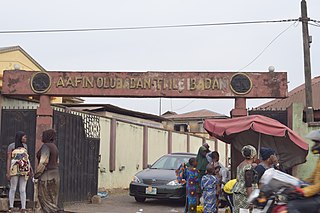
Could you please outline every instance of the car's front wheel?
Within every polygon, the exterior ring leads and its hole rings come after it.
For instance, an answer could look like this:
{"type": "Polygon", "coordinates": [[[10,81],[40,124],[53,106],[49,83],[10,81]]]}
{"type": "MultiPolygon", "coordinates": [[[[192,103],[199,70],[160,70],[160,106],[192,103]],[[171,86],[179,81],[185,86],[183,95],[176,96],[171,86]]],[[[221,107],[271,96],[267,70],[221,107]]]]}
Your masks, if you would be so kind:
{"type": "Polygon", "coordinates": [[[145,202],[146,198],[144,197],[139,197],[135,196],[135,200],[138,202],[142,203],[145,202]]]}

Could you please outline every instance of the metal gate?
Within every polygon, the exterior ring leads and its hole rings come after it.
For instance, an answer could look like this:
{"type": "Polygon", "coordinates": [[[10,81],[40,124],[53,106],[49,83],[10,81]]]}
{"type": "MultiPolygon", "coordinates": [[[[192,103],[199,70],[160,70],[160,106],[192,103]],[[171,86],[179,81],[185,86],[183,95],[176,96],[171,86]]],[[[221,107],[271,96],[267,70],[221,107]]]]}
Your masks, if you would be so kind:
{"type": "MultiPolygon", "coordinates": [[[[30,156],[31,165],[34,169],[35,150],[36,132],[36,109],[9,109],[3,108],[1,116],[1,139],[0,143],[1,147],[0,160],[0,186],[8,186],[9,182],[6,178],[6,169],[7,151],[8,145],[14,142],[16,131],[23,131],[26,133],[28,140],[27,144],[28,146],[28,152],[30,156]]],[[[33,184],[29,179],[27,186],[27,199],[33,200],[33,184]]]]}
{"type": "MultiPolygon", "coordinates": [[[[99,155],[100,133],[99,117],[88,114],[76,112],[67,112],[62,109],[55,109],[53,119],[54,128],[57,132],[57,138],[56,143],[59,150],[59,158],[60,162],[59,166],[61,179],[60,188],[59,203],[78,201],[84,201],[97,193],[98,187],[98,173],[99,155]]],[[[1,139],[0,143],[1,147],[0,160],[0,186],[7,186],[9,183],[6,178],[6,171],[7,149],[8,145],[14,141],[16,131],[24,131],[28,137],[28,151],[33,169],[34,167],[36,136],[36,109],[7,109],[3,108],[1,118],[1,139]]],[[[33,201],[33,184],[29,179],[27,187],[27,198],[33,201]]]]}
{"type": "Polygon", "coordinates": [[[99,154],[100,132],[99,117],[93,115],[71,111],[67,112],[62,109],[56,109],[54,112],[54,128],[57,132],[57,138],[56,142],[59,150],[61,184],[60,182],[60,196],[59,198],[60,202],[64,202],[81,201],[86,200],[97,193],[98,187],[98,174],[99,154]]]}

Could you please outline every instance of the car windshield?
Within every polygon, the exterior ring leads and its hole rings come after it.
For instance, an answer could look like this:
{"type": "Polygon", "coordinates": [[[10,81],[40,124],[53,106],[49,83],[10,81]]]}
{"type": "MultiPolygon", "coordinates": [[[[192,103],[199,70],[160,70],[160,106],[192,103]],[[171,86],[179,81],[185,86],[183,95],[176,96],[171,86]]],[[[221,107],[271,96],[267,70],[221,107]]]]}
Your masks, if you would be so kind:
{"type": "Polygon", "coordinates": [[[170,170],[174,170],[178,169],[181,164],[183,163],[187,163],[192,156],[176,156],[172,155],[174,156],[164,156],[162,157],[151,166],[151,169],[161,169],[170,170]]]}

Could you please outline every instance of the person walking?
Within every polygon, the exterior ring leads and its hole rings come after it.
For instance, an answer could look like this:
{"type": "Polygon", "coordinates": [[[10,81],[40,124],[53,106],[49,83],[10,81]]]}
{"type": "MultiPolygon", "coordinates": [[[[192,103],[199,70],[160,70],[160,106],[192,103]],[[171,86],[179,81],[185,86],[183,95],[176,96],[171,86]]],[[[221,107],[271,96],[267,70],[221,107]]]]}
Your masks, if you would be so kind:
{"type": "Polygon", "coordinates": [[[17,131],[15,135],[15,142],[10,144],[8,147],[7,158],[7,171],[6,175],[8,180],[10,181],[9,202],[9,212],[12,212],[14,205],[15,194],[18,183],[19,183],[19,188],[21,203],[21,212],[26,212],[26,187],[29,176],[32,175],[32,170],[27,149],[27,137],[25,133],[21,131],[17,131]]]}
{"type": "Polygon", "coordinates": [[[56,137],[56,133],[54,129],[50,129],[43,132],[42,137],[42,142],[44,143],[40,149],[37,153],[38,165],[35,174],[35,178],[38,179],[38,199],[43,212],[49,213],[58,212],[60,211],[58,207],[58,199],[60,183],[59,166],[59,152],[57,146],[53,143],[56,137]]]}
{"type": "Polygon", "coordinates": [[[237,179],[236,183],[233,188],[234,209],[234,213],[239,213],[241,208],[242,209],[249,209],[249,204],[247,201],[248,197],[251,193],[252,192],[254,187],[257,187],[255,183],[255,172],[253,168],[253,164],[256,158],[257,154],[256,148],[250,145],[247,145],[243,147],[241,151],[243,156],[245,160],[241,162],[237,168],[237,179]]]}
{"type": "Polygon", "coordinates": [[[202,177],[201,184],[201,189],[203,190],[203,194],[202,194],[204,202],[204,213],[214,213],[218,212],[217,210],[218,206],[217,205],[216,188],[219,181],[217,177],[215,176],[217,171],[216,170],[213,164],[208,164],[207,167],[207,174],[202,177]]]}

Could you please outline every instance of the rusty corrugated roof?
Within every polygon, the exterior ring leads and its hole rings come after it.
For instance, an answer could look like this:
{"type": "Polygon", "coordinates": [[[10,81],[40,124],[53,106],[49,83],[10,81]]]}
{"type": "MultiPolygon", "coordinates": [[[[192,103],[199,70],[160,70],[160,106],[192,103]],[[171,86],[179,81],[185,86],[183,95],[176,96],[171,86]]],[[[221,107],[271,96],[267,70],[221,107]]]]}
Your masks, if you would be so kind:
{"type": "Polygon", "coordinates": [[[75,104],[61,103],[59,104],[55,104],[61,106],[65,106],[71,109],[77,109],[82,111],[97,112],[105,112],[103,111],[110,112],[130,116],[143,119],[150,120],[157,122],[167,121],[169,119],[167,119],[163,117],[147,113],[130,110],[113,105],[109,104],[75,104]]]}
{"type": "MultiPolygon", "coordinates": [[[[294,89],[288,93],[288,97],[284,99],[276,99],[262,105],[261,105],[255,109],[263,109],[267,110],[276,109],[285,109],[289,107],[292,103],[303,103],[305,107],[305,85],[303,84],[294,89]]],[[[312,79],[312,88],[313,104],[313,108],[316,110],[320,110],[320,76],[319,76],[312,79]]]]}
{"type": "Polygon", "coordinates": [[[227,118],[227,116],[223,114],[217,113],[209,110],[203,109],[202,110],[194,111],[186,113],[174,115],[168,116],[165,117],[168,119],[176,119],[199,118],[227,118]]]}

